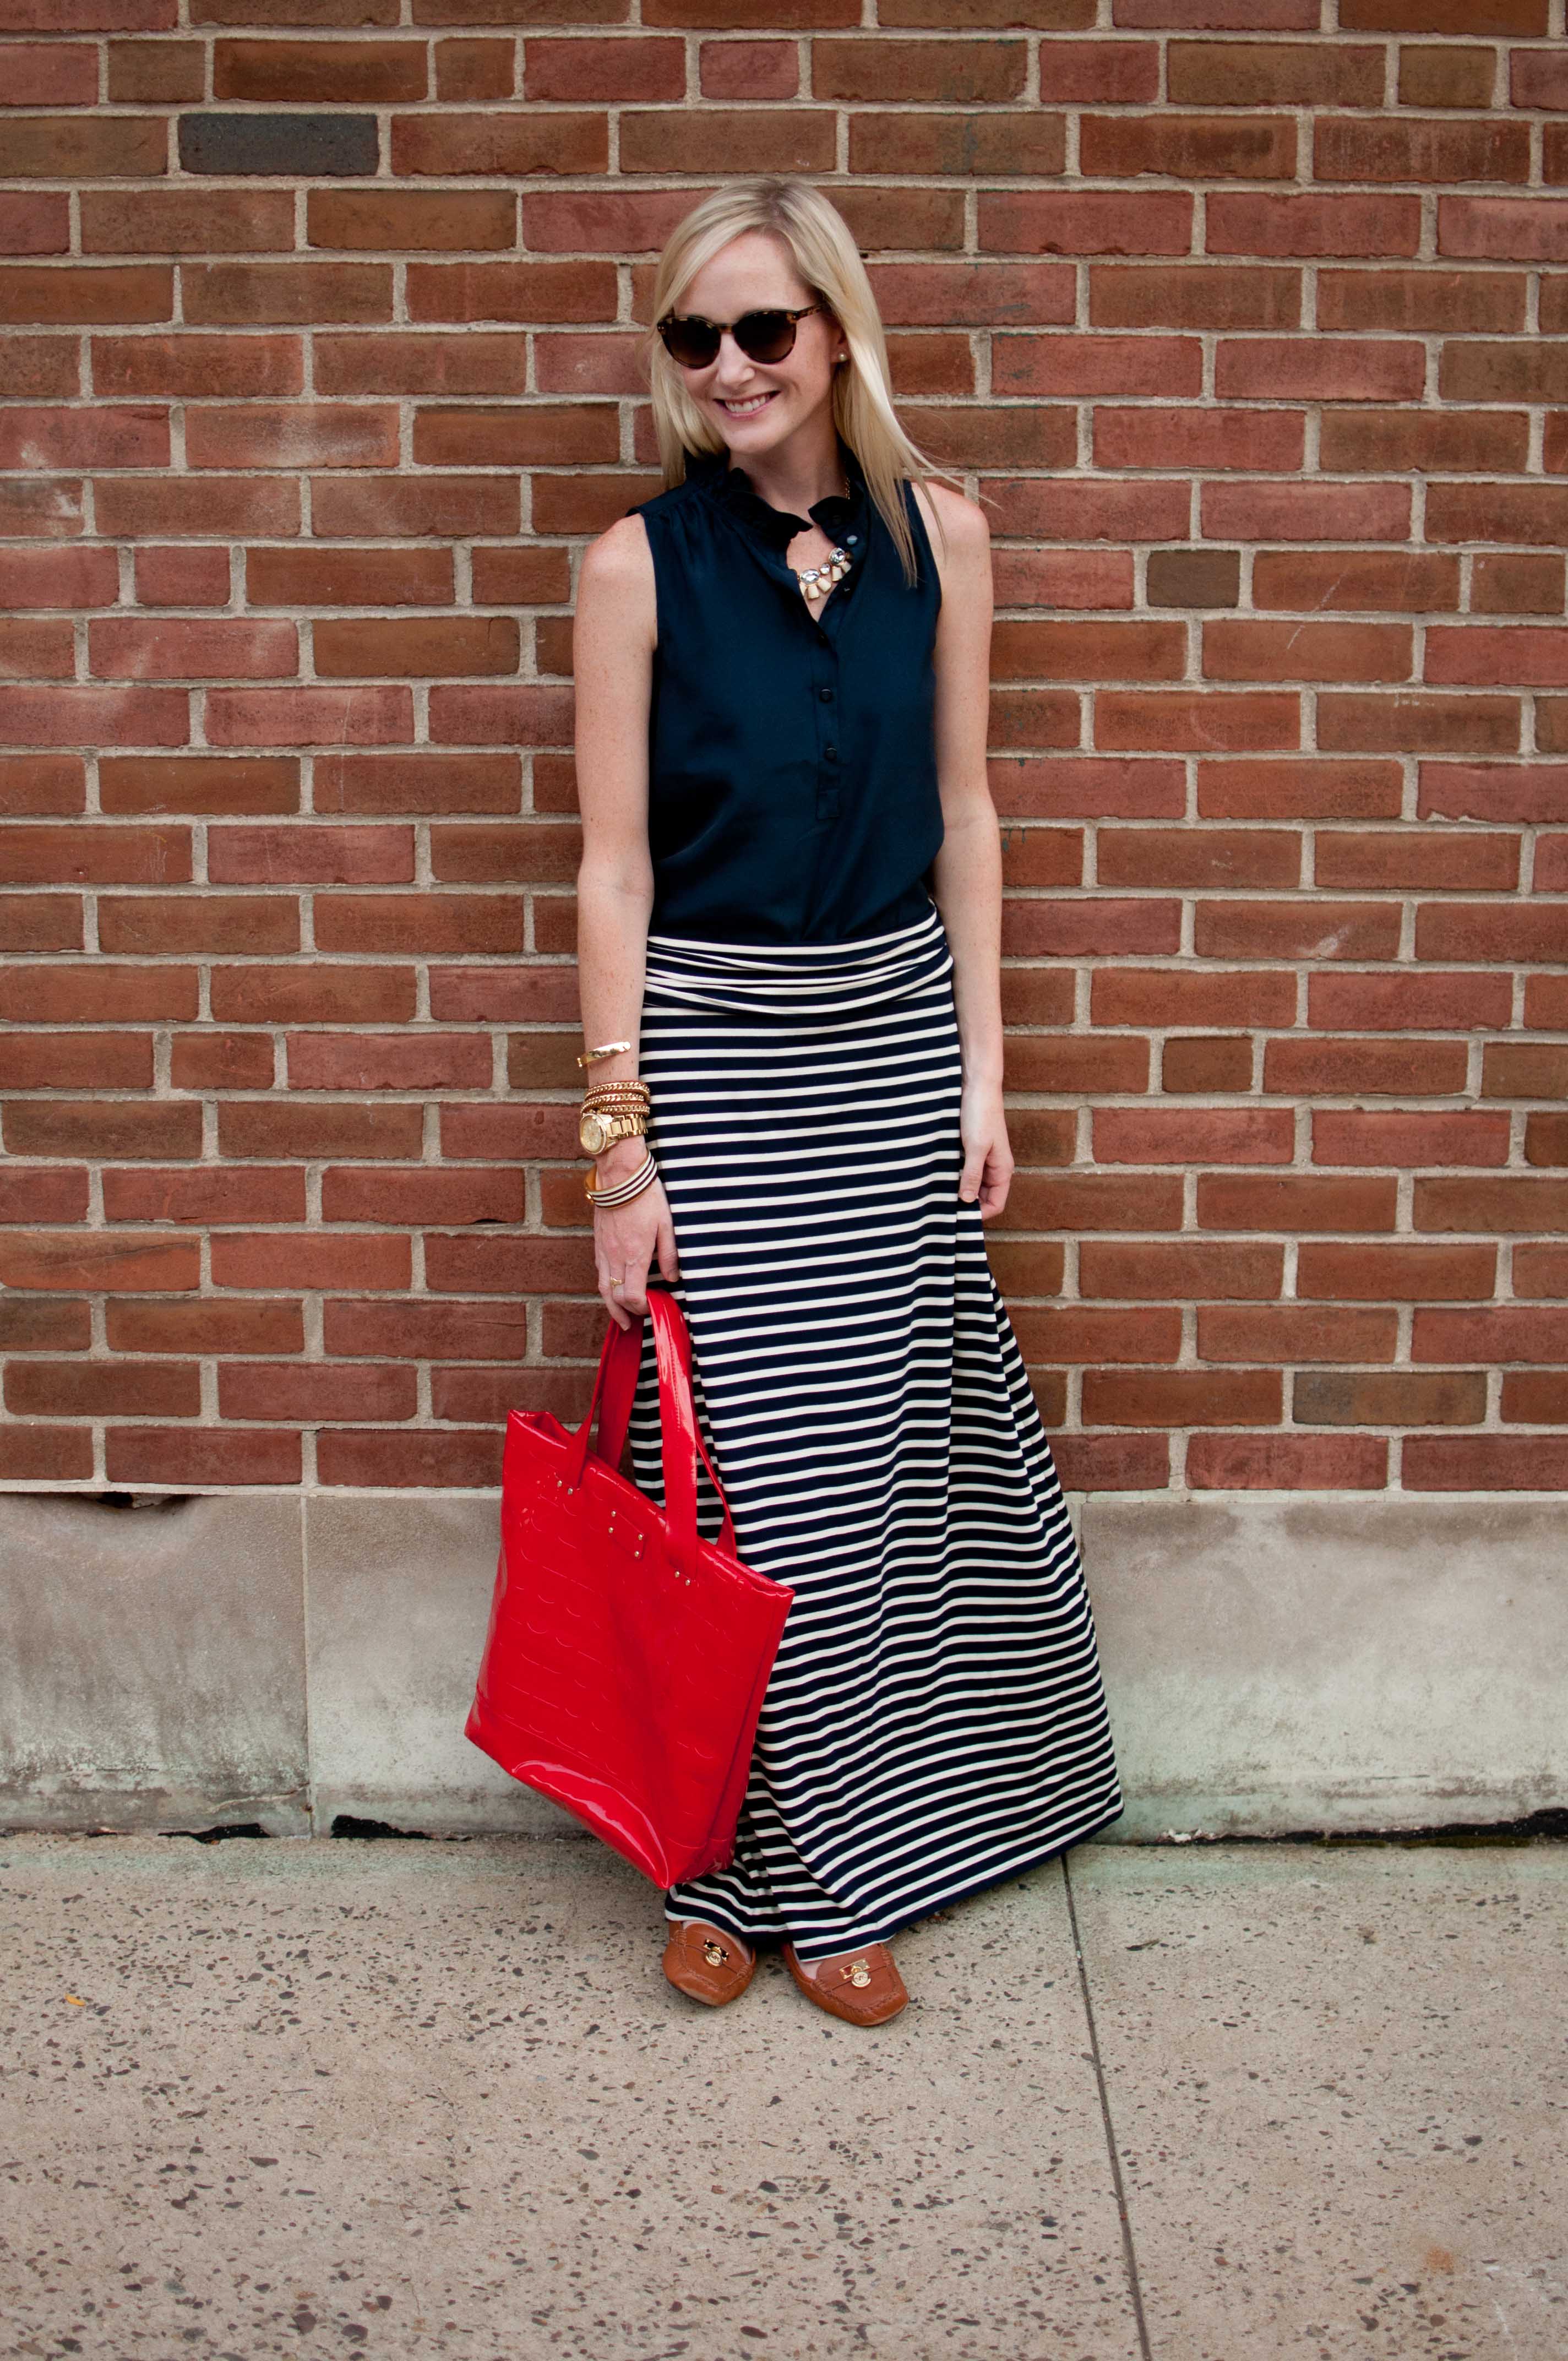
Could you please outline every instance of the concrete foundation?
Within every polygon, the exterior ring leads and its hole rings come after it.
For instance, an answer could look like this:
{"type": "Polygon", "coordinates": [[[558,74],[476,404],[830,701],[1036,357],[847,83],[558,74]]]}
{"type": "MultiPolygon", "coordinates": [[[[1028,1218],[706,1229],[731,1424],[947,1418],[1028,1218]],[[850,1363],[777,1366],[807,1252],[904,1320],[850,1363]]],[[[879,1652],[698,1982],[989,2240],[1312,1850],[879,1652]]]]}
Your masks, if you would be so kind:
{"type": "MultiPolygon", "coordinates": [[[[576,1823],[510,1781],[463,1736],[494,1575],[494,1496],[411,1491],[190,1495],[126,1507],[81,1496],[0,1495],[0,1827],[142,1831],[257,1824],[272,1835],[326,1833],[341,1817],[433,1833],[574,1833],[576,1823]]],[[[1241,1835],[1496,1824],[1568,1803],[1568,1732],[1559,1670],[1568,1653],[1563,1503],[1556,1497],[1277,1495],[1092,1496],[1076,1503],[1128,1807],[1111,1837],[1148,1841],[1172,1832],[1241,1835]]]]}

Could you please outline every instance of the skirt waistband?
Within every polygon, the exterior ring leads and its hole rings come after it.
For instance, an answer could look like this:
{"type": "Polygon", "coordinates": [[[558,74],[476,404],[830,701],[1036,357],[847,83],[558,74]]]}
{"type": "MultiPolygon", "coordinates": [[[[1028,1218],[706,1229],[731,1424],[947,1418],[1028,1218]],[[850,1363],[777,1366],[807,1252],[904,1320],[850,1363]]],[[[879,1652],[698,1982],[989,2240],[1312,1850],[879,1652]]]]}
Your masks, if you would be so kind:
{"type": "Polygon", "coordinates": [[[761,1013],[821,1013],[901,999],[948,976],[953,962],[939,912],[933,902],[923,917],[889,934],[836,943],[791,946],[741,944],[649,934],[645,969],[645,1005],[699,1006],[761,1013]]]}

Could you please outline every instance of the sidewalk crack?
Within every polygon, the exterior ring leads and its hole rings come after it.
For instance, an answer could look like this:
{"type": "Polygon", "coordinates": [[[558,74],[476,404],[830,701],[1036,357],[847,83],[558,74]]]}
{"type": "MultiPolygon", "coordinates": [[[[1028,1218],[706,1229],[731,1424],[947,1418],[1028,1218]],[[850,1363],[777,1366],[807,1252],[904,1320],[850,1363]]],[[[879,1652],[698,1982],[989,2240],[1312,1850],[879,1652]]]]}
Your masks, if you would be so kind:
{"type": "Polygon", "coordinates": [[[1098,2091],[1102,2119],[1121,2228],[1124,2255],[1142,2361],[1153,2361],[1132,2226],[1104,2073],[1068,1859],[1065,1853],[1061,1861],[1079,1980],[1098,2091]]]}

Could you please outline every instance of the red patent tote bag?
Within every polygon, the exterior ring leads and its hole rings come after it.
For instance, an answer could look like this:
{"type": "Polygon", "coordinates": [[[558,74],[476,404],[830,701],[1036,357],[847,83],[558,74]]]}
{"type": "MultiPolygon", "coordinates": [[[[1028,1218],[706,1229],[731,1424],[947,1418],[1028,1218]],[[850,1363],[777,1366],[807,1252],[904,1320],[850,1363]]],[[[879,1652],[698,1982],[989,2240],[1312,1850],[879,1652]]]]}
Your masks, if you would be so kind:
{"type": "Polygon", "coordinates": [[[718,1484],[694,1415],[688,1329],[674,1296],[651,1288],[648,1301],[656,1346],[665,1507],[662,1509],[618,1471],[639,1368],[643,1326],[609,1326],[587,1418],[574,1433],[548,1413],[510,1413],[503,1463],[500,1552],[489,1622],[466,1736],[521,1783],[562,1805],[663,1889],[729,1861],[762,1702],[793,1593],[738,1560],[728,1502],[718,1543],[700,1539],[696,1528],[696,1458],[718,1484]],[[599,1420],[597,1451],[589,1446],[596,1411],[599,1420]]]}

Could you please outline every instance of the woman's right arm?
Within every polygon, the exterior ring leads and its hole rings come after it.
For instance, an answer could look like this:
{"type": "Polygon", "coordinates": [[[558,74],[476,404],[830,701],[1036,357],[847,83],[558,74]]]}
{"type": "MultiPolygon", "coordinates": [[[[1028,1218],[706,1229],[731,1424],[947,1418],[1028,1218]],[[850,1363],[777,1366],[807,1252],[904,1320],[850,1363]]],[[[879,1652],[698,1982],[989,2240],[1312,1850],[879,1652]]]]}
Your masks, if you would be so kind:
{"type": "MultiPolygon", "coordinates": [[[[617,1039],[633,1045],[587,1070],[590,1083],[636,1076],[648,926],[653,886],[648,832],[648,724],[656,627],[654,577],[646,532],[638,517],[620,520],[587,549],[581,570],[574,629],[576,773],[584,845],[577,880],[577,956],[585,1048],[617,1039]]],[[[662,1182],[655,1180],[627,1204],[594,1213],[595,1249],[599,1293],[620,1327],[645,1311],[647,1273],[654,1258],[666,1279],[678,1277],[673,1226],[662,1182]]],[[[599,1185],[613,1186],[630,1178],[643,1161],[647,1144],[634,1138],[615,1143],[597,1162],[599,1185]]]]}

